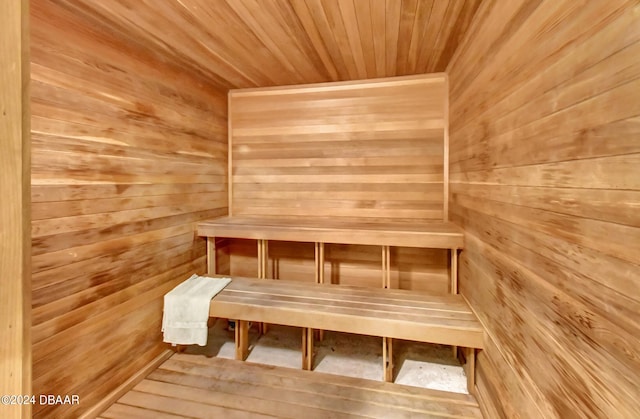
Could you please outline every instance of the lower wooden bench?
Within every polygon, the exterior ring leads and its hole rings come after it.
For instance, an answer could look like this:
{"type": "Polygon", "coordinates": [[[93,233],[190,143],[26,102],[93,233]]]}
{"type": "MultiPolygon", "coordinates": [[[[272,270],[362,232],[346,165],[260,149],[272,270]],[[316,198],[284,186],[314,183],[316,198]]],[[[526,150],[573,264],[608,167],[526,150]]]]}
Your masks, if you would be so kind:
{"type": "Polygon", "coordinates": [[[200,418],[257,418],[268,417],[291,418],[405,418],[409,417],[434,418],[482,418],[479,408],[473,396],[425,389],[375,381],[250,363],[218,358],[207,358],[195,355],[175,354],[101,414],[101,418],[177,418],[181,417],[200,418]]]}
{"type": "Polygon", "coordinates": [[[464,348],[468,366],[467,371],[469,392],[474,392],[475,350],[482,349],[484,330],[466,302],[461,295],[436,296],[406,290],[365,288],[340,285],[305,283],[279,280],[264,280],[234,277],[231,283],[210,302],[210,316],[236,319],[236,359],[245,360],[248,353],[248,321],[263,322],[303,328],[303,368],[311,370],[313,366],[313,329],[317,329],[383,337],[383,361],[386,381],[392,381],[393,373],[392,339],[400,339],[430,343],[452,345],[464,348]]]}

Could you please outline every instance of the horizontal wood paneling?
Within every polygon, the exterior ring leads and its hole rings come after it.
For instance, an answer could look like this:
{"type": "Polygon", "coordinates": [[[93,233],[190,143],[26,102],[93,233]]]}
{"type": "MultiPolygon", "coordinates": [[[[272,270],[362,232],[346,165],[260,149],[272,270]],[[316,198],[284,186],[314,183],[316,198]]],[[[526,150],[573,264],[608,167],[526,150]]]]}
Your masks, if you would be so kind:
{"type": "Polygon", "coordinates": [[[80,415],[166,349],[160,334],[163,295],[194,272],[205,273],[205,242],[194,234],[195,222],[226,214],[227,95],[210,82],[174,62],[158,59],[129,39],[125,39],[110,24],[93,20],[79,11],[77,3],[34,1],[31,6],[32,96],[32,213],[33,268],[32,289],[33,394],[78,394],[81,405],[34,406],[35,417],[67,417],[80,415]]]}
{"type": "Polygon", "coordinates": [[[446,80],[443,74],[404,78],[279,88],[235,90],[230,93],[232,196],[231,215],[245,215],[342,218],[425,220],[443,220],[444,142],[446,80]]]}
{"type": "Polygon", "coordinates": [[[107,25],[122,38],[148,54],[163,58],[183,69],[185,75],[208,80],[223,90],[241,88],[351,80],[438,72],[444,70],[475,15],[481,0],[360,0],[354,1],[332,0],[273,0],[266,2],[255,0],[227,0],[223,1],[191,0],[154,2],[150,1],[116,1],[66,0],[59,3],[85,19],[107,25]]]}
{"type": "Polygon", "coordinates": [[[497,417],[634,418],[640,411],[637,390],[640,379],[640,285],[640,183],[640,69],[637,58],[640,47],[640,9],[637,2],[619,0],[606,2],[540,2],[514,1],[505,6],[483,2],[467,36],[448,67],[451,86],[450,165],[451,193],[451,219],[464,227],[466,234],[460,267],[460,287],[487,328],[489,344],[478,360],[478,393],[486,411],[497,417]]]}

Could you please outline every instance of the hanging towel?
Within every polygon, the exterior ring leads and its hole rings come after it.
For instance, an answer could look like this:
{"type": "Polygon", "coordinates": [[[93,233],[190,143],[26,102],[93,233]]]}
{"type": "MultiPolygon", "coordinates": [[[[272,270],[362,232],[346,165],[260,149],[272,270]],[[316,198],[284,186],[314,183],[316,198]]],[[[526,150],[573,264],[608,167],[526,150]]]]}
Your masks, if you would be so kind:
{"type": "Polygon", "coordinates": [[[207,321],[209,317],[210,300],[231,282],[231,278],[211,278],[194,275],[176,287],[164,296],[164,306],[162,328],[165,342],[175,345],[182,344],[186,345],[191,344],[206,345],[208,332],[207,321]]]}

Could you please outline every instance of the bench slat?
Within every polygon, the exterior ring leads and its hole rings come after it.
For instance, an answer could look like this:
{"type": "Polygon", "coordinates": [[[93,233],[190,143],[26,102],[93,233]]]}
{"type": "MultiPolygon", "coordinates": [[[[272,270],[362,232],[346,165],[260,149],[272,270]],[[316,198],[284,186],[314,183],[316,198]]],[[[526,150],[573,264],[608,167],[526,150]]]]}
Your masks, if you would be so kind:
{"type": "Polygon", "coordinates": [[[336,314],[342,314],[357,318],[364,317],[376,319],[390,319],[412,323],[421,323],[443,325],[455,328],[474,330],[474,319],[470,316],[462,319],[448,316],[442,311],[432,311],[433,314],[415,314],[393,311],[393,309],[387,310],[372,308],[366,305],[354,306],[347,304],[336,304],[329,302],[325,303],[321,300],[295,299],[273,297],[269,295],[239,296],[224,294],[216,303],[229,303],[242,304],[250,306],[262,306],[274,309],[284,309],[313,311],[320,316],[324,316],[336,314]]]}
{"type": "Polygon", "coordinates": [[[213,299],[210,306],[210,316],[250,321],[259,321],[285,325],[401,339],[476,348],[483,348],[483,328],[461,295],[433,296],[412,291],[371,289],[361,289],[356,297],[359,301],[353,301],[341,286],[313,284],[275,280],[260,280],[245,278],[233,278],[231,284],[213,299]],[[402,298],[405,293],[418,299],[411,299],[412,308],[407,308],[402,298]],[[385,300],[386,291],[391,291],[398,299],[385,300]],[[425,300],[420,306],[420,295],[425,300]],[[367,294],[373,299],[367,301],[367,294]]]}
{"type": "Polygon", "coordinates": [[[433,296],[414,291],[405,291],[404,294],[395,293],[390,289],[363,288],[363,291],[345,292],[340,285],[307,283],[302,283],[301,286],[296,286],[297,282],[289,281],[282,281],[288,286],[277,289],[268,284],[252,284],[248,286],[244,284],[233,284],[226,289],[239,293],[257,293],[286,296],[292,296],[302,298],[338,301],[346,301],[356,303],[365,303],[387,305],[392,305],[400,308],[419,309],[445,309],[449,311],[457,311],[463,313],[469,313],[469,306],[458,297],[449,295],[433,296]],[[406,296],[407,292],[412,294],[406,296]]]}
{"type": "Polygon", "coordinates": [[[232,216],[199,222],[197,229],[199,235],[207,237],[220,237],[265,240],[372,245],[451,249],[459,249],[463,247],[464,241],[463,231],[457,226],[450,222],[400,223],[379,222],[363,223],[342,222],[331,219],[323,220],[289,220],[255,217],[232,216]]]}

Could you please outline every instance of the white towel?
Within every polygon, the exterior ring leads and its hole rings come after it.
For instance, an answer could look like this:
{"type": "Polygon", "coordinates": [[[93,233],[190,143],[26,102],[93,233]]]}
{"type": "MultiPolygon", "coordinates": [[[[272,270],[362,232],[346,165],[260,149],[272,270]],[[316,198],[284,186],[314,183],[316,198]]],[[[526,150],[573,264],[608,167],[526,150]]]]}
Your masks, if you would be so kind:
{"type": "Polygon", "coordinates": [[[197,344],[204,347],[207,342],[208,329],[207,324],[211,299],[222,290],[231,282],[231,278],[216,278],[202,277],[194,274],[190,278],[178,285],[171,291],[164,296],[164,307],[162,327],[165,342],[175,344],[197,344]]]}

